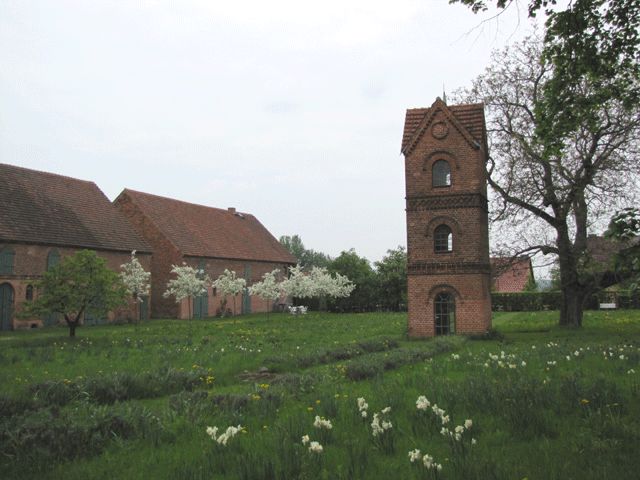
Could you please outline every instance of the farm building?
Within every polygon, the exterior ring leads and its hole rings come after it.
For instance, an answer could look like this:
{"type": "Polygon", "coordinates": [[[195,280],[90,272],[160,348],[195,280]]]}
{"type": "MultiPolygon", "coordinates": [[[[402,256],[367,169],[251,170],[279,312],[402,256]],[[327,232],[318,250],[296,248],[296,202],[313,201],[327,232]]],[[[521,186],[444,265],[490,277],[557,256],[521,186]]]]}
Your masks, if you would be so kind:
{"type": "Polygon", "coordinates": [[[296,260],[252,214],[238,212],[234,208],[220,209],[126,189],[115,199],[114,204],[129,220],[138,233],[152,246],[153,254],[151,261],[152,287],[151,315],[155,318],[187,318],[191,311],[195,317],[213,316],[223,309],[236,313],[264,312],[274,307],[259,298],[250,296],[246,291],[237,298],[225,297],[211,287],[206,294],[193,300],[192,306],[185,300],[178,305],[173,298],[163,298],[167,283],[172,277],[172,265],[186,264],[202,270],[214,280],[227,269],[246,279],[248,286],[261,279],[264,273],[279,269],[283,275],[288,267],[295,264],[296,260]]]}
{"type": "MultiPolygon", "coordinates": [[[[151,249],[149,244],[137,234],[126,219],[93,182],[28,169],[0,163],[0,318],[2,330],[35,327],[58,322],[58,317],[19,319],[16,316],[25,300],[33,299],[38,294],[35,283],[45,272],[66,257],[82,249],[94,250],[98,255],[106,260],[108,267],[117,272],[122,264],[129,261],[132,250],[137,250],[140,262],[148,270],[151,263],[151,249]]],[[[136,309],[131,305],[109,315],[110,319],[129,318],[135,314],[136,309]]],[[[145,302],[139,310],[143,317],[148,313],[145,302]]],[[[95,322],[103,320],[86,316],[84,323],[95,322]]]]}
{"type": "Polygon", "coordinates": [[[535,279],[531,259],[528,257],[511,258],[507,257],[492,257],[490,261],[491,262],[492,284],[492,291],[499,293],[513,293],[525,291],[528,286],[535,285],[535,279]]]}

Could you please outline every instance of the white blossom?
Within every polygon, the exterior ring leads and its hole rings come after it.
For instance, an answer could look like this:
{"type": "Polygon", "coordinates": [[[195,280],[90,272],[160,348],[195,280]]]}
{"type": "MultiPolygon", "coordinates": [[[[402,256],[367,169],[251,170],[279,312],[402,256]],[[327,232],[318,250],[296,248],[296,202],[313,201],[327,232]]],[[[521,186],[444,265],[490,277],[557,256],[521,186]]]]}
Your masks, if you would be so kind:
{"type": "Polygon", "coordinates": [[[129,294],[133,297],[134,301],[139,302],[143,301],[143,297],[149,294],[150,286],[149,280],[151,275],[151,273],[144,270],[144,269],[135,255],[137,251],[133,250],[131,253],[131,258],[130,262],[121,265],[121,269],[120,276],[125,287],[129,294]]]}
{"type": "Polygon", "coordinates": [[[321,454],[323,452],[323,448],[321,444],[319,442],[315,441],[311,441],[309,445],[309,452],[321,454]]]}
{"type": "Polygon", "coordinates": [[[307,445],[309,443],[310,439],[308,435],[304,435],[301,440],[303,445],[307,445]]]}
{"type": "Polygon", "coordinates": [[[212,285],[226,295],[236,295],[242,292],[246,285],[245,279],[236,277],[236,272],[225,269],[222,275],[221,275],[214,281],[212,285]]]}
{"type": "Polygon", "coordinates": [[[422,458],[421,453],[419,449],[414,449],[408,453],[408,457],[409,457],[411,463],[413,463],[420,460],[422,458]]]}
{"type": "Polygon", "coordinates": [[[464,423],[464,428],[468,430],[472,428],[473,422],[471,419],[466,419],[464,423]]]}
{"type": "Polygon", "coordinates": [[[178,303],[187,298],[191,298],[201,295],[206,292],[210,279],[202,270],[198,270],[183,263],[182,266],[173,265],[171,272],[175,274],[176,278],[169,281],[167,285],[167,289],[163,295],[165,297],[174,296],[178,303]]]}
{"type": "Polygon", "coordinates": [[[229,426],[224,433],[217,437],[218,427],[207,427],[206,431],[209,436],[220,445],[226,446],[229,440],[237,435],[241,431],[243,427],[239,424],[237,427],[229,426]]]}
{"type": "Polygon", "coordinates": [[[332,429],[332,425],[331,421],[319,416],[316,416],[313,425],[315,428],[322,429],[326,429],[328,430],[332,429]]]}
{"type": "Polygon", "coordinates": [[[261,281],[254,284],[248,288],[248,294],[257,296],[265,300],[277,300],[282,294],[281,284],[277,281],[278,268],[272,271],[264,274],[261,281]]]}
{"type": "Polygon", "coordinates": [[[424,396],[419,396],[417,400],[416,401],[416,408],[419,410],[426,410],[430,407],[430,403],[428,399],[424,396]]]}

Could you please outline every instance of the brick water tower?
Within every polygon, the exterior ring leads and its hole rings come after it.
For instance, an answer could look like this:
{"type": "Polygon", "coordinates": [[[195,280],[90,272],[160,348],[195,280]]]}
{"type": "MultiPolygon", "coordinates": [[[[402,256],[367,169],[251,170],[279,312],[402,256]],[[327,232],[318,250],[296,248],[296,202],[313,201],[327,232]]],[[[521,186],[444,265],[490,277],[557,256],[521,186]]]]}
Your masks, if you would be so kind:
{"type": "Polygon", "coordinates": [[[490,272],[488,230],[487,188],[485,165],[488,157],[483,104],[448,105],[438,97],[430,108],[407,109],[402,144],[402,153],[405,159],[408,271],[408,329],[410,337],[425,337],[458,333],[484,333],[491,325],[490,272]]]}

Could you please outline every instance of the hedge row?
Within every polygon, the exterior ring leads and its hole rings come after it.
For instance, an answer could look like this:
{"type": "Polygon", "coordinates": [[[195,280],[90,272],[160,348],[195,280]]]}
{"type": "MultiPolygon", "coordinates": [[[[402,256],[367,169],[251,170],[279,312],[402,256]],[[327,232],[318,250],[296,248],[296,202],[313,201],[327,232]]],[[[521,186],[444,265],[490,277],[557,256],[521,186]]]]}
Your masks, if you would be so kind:
{"type": "MultiPolygon", "coordinates": [[[[491,293],[492,307],[492,311],[526,311],[559,310],[561,306],[562,298],[561,292],[521,292],[517,293],[491,293]]],[[[636,309],[640,308],[640,297],[637,293],[634,295],[627,293],[602,292],[599,294],[588,297],[585,303],[585,309],[598,310],[601,303],[615,303],[617,308],[628,309],[636,309]]]]}

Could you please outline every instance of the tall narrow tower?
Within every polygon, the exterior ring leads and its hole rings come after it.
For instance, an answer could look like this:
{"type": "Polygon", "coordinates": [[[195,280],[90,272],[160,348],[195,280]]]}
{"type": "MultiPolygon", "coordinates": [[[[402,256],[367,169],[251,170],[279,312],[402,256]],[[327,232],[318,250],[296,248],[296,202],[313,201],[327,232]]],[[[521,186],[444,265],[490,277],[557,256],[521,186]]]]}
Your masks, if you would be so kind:
{"type": "Polygon", "coordinates": [[[458,333],[477,333],[486,331],[491,323],[490,276],[486,174],[487,146],[483,104],[456,105],[448,106],[438,97],[431,107],[407,110],[402,144],[405,163],[408,264],[408,328],[410,337],[420,337],[458,333]]]}

